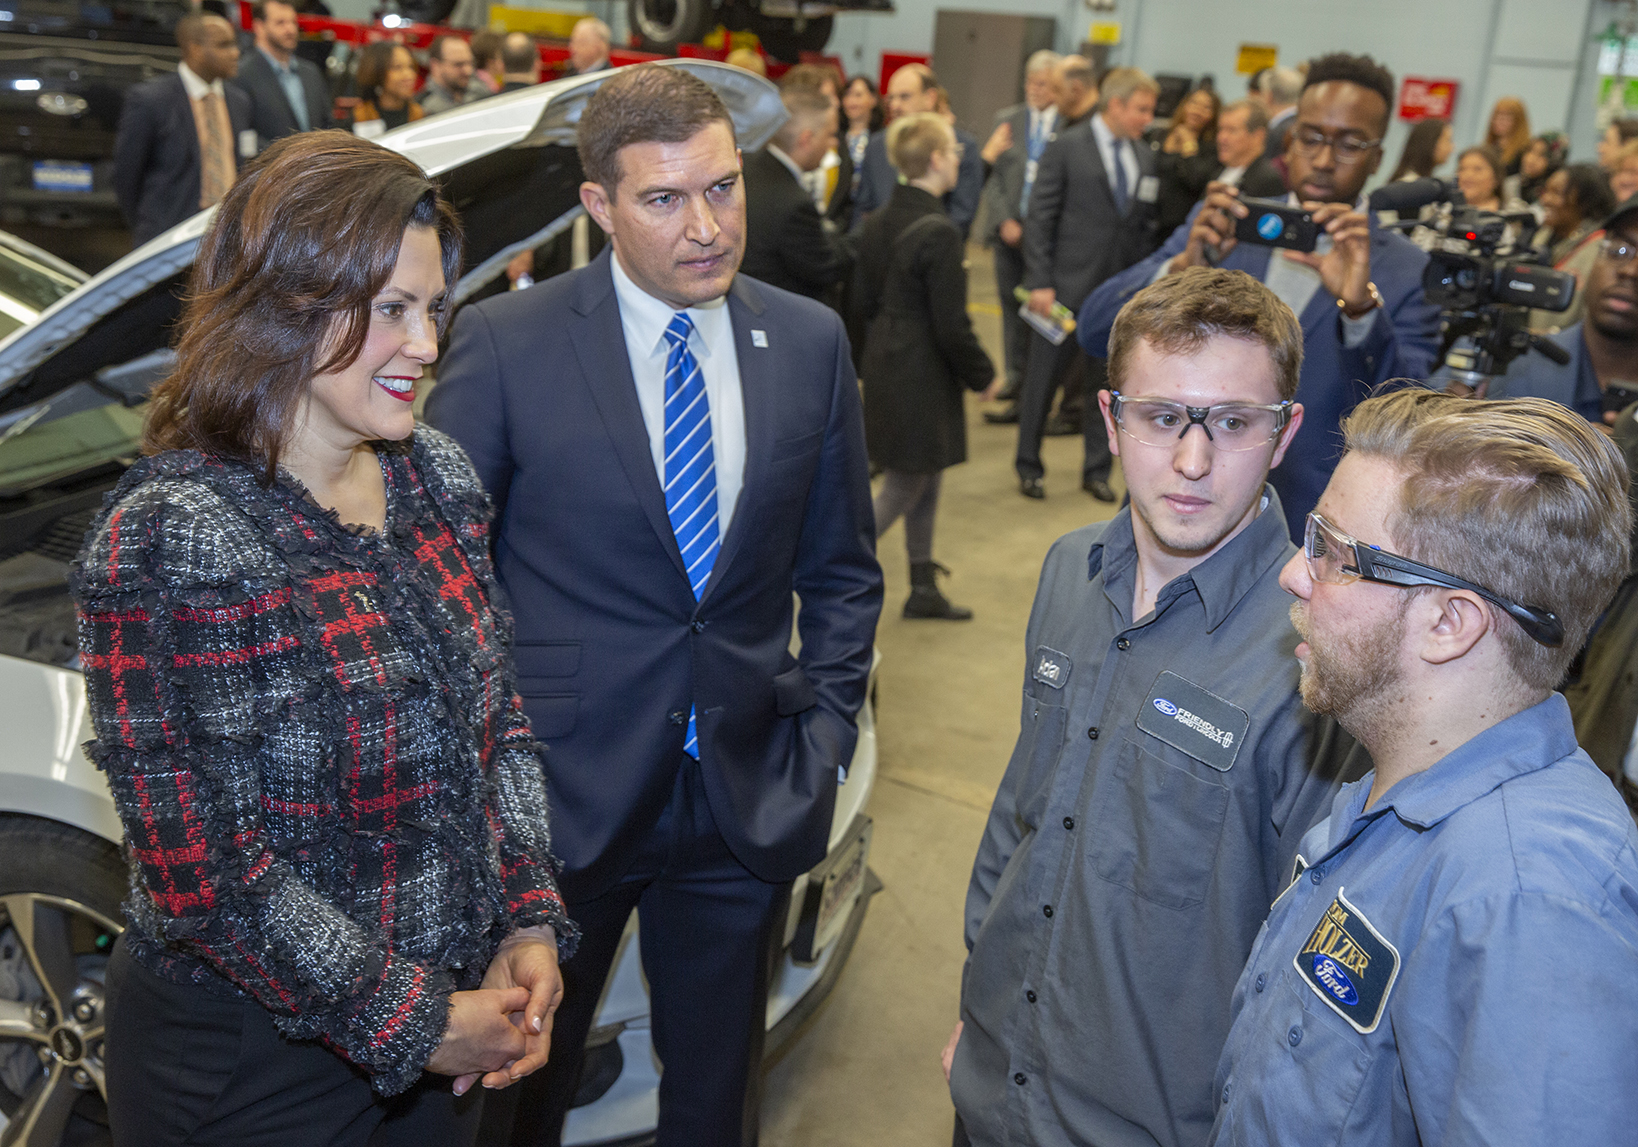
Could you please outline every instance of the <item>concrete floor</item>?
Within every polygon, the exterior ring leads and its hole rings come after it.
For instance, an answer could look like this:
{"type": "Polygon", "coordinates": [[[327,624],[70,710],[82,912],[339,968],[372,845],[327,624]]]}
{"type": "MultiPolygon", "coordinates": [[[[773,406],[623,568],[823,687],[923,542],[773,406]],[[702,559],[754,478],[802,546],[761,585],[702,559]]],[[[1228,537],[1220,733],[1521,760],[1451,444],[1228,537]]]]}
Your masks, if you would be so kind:
{"type": "MultiPolygon", "coordinates": [[[[1018,730],[1024,632],[1041,563],[1055,538],[1088,522],[1111,517],[1115,510],[1080,491],[1081,438],[1046,439],[1047,499],[1038,503],[1021,497],[1012,465],[1016,427],[987,425],[969,396],[969,462],[945,472],[934,554],[955,573],[943,586],[951,600],[975,609],[971,622],[904,621],[899,612],[908,591],[902,526],[895,526],[880,543],[888,590],[876,641],[883,657],[878,684],[879,773],[869,809],[876,823],[869,863],[886,885],[873,901],[850,961],[827,1003],[767,1076],[762,1125],[763,1147],[854,1147],[859,1144],[947,1147],[953,1116],[938,1057],[958,1014],[964,896],[973,856],[1018,730]]],[[[969,247],[969,313],[993,360],[1001,362],[1000,322],[988,253],[969,247]]]]}

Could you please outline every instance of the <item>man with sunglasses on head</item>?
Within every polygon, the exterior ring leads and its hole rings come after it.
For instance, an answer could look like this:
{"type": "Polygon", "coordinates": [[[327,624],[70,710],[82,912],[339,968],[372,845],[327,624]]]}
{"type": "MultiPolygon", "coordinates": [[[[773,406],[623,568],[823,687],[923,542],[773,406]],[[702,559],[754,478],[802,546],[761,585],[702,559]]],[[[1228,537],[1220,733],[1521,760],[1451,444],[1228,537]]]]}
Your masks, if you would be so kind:
{"type": "Polygon", "coordinates": [[[1428,257],[1399,233],[1376,228],[1361,191],[1379,165],[1394,98],[1393,76],[1369,57],[1334,52],[1311,62],[1285,149],[1292,203],[1308,208],[1322,233],[1315,252],[1304,254],[1235,241],[1235,225],[1249,213],[1239,190],[1220,183],[1211,184],[1203,201],[1154,255],[1100,285],[1081,307],[1077,334],[1088,355],[1104,356],[1110,327],[1125,301],[1151,281],[1191,266],[1214,265],[1245,271],[1262,281],[1298,315],[1306,342],[1299,397],[1308,414],[1291,444],[1286,464],[1270,476],[1282,500],[1293,538],[1301,537],[1304,514],[1315,504],[1339,455],[1341,419],[1378,384],[1394,377],[1427,378],[1439,342],[1439,312],[1424,297],[1420,279],[1428,257]]]}
{"type": "Polygon", "coordinates": [[[1605,1144],[1629,1142],[1638,1123],[1638,1007],[1631,985],[1638,958],[1638,832],[1617,795],[1577,743],[1567,704],[1553,688],[1629,566],[1627,471],[1617,448],[1594,425],[1558,404],[1538,399],[1482,402],[1408,389],[1362,403],[1345,423],[1346,451],[1306,528],[1304,553],[1288,562],[1280,582],[1295,597],[1304,702],[1337,720],[1369,750],[1376,770],[1337,794],[1329,818],[1304,837],[1292,882],[1276,901],[1233,995],[1233,1025],[1217,1072],[1214,1144],[1605,1144]]]}
{"type": "Polygon", "coordinates": [[[1297,695],[1296,640],[1276,578],[1294,549],[1270,475],[1304,421],[1295,401],[1303,341],[1294,315],[1270,290],[1243,272],[1198,268],[1165,278],[1134,297],[1114,325],[1108,381],[1098,399],[1109,448],[1122,462],[1131,503],[1114,517],[1061,537],[1046,559],[1027,632],[1021,732],[980,843],[967,897],[961,1018],[944,1056],[958,1118],[956,1144],[1097,1144],[1101,1147],[1199,1147],[1212,1120],[1212,1076],[1227,1029],[1230,992],[1270,902],[1290,870],[1300,836],[1329,806],[1336,785],[1308,772],[1309,721],[1297,695]]]}

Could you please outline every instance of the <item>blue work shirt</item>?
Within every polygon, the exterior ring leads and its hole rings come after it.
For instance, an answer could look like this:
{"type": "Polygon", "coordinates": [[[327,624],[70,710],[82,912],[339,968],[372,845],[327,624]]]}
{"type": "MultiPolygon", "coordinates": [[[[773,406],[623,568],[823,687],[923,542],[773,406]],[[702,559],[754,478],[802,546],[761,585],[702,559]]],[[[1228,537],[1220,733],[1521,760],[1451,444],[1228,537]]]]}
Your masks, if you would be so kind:
{"type": "Polygon", "coordinates": [[[1374,773],[1338,793],[1331,817],[1304,837],[1296,878],[1275,903],[1233,995],[1234,1022],[1216,1076],[1218,1107],[1213,1144],[1475,1145],[1632,1143],[1638,1132],[1638,830],[1607,778],[1577,746],[1568,704],[1557,693],[1461,745],[1428,770],[1399,781],[1369,811],[1364,808],[1374,773]]]}

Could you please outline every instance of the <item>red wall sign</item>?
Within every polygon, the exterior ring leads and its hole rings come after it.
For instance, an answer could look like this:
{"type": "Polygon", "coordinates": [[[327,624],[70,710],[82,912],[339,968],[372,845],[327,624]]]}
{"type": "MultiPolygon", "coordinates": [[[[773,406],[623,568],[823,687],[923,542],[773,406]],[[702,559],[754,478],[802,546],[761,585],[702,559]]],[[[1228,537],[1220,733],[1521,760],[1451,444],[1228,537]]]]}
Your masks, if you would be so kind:
{"type": "Polygon", "coordinates": [[[1459,83],[1454,80],[1405,77],[1402,82],[1399,100],[1399,118],[1412,122],[1432,117],[1452,119],[1459,83]]]}

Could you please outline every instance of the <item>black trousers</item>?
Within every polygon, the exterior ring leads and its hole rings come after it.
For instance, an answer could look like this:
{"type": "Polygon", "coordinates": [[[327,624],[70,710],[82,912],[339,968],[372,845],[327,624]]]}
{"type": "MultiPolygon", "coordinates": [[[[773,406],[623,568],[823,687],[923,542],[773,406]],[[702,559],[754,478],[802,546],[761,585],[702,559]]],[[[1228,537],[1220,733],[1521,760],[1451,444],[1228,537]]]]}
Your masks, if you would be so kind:
{"type": "Polygon", "coordinates": [[[495,1114],[485,1116],[483,1142],[521,1147],[557,1147],[577,1083],[587,1035],[630,912],[638,911],[642,961],[650,992],[653,1047],[662,1064],[657,1147],[749,1147],[757,1142],[766,1009],[775,928],[784,928],[790,885],[765,883],[740,865],[717,830],[696,762],[684,757],[670,802],[645,838],[635,866],[606,894],[565,906],[582,933],[577,953],[562,966],[566,994],[554,1021],[550,1062],[539,1073],[489,1098],[495,1114]],[[516,1104],[509,1139],[505,1138],[501,1103],[516,1104]]]}
{"type": "Polygon", "coordinates": [[[1000,303],[1006,377],[1008,385],[1018,387],[1022,385],[1032,331],[1018,315],[1019,303],[1013,292],[1022,283],[1025,267],[1021,249],[1009,247],[997,239],[992,246],[995,279],[1000,303]]]}
{"type": "Polygon", "coordinates": [[[131,960],[122,941],[115,944],[106,972],[107,1025],[106,1088],[113,1147],[261,1147],[334,1145],[340,1147],[460,1147],[474,1143],[483,1100],[480,1087],[455,1099],[449,1077],[425,1075],[410,1091],[387,1100],[372,1091],[367,1075],[318,1043],[289,1042],[275,1029],[270,1012],[255,1002],[218,998],[196,987],[171,984],[131,960]]]}
{"type": "Polygon", "coordinates": [[[1084,448],[1082,479],[1108,479],[1112,466],[1104,423],[1098,411],[1097,392],[1107,384],[1106,362],[1084,354],[1073,334],[1057,347],[1031,330],[1028,360],[1019,399],[1018,441],[1015,465],[1021,479],[1040,479],[1046,474],[1039,452],[1054,393],[1075,370],[1082,373],[1084,394],[1082,413],[1084,448]]]}

